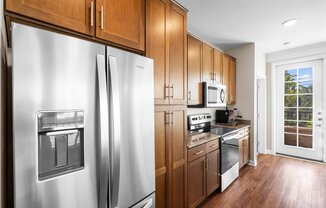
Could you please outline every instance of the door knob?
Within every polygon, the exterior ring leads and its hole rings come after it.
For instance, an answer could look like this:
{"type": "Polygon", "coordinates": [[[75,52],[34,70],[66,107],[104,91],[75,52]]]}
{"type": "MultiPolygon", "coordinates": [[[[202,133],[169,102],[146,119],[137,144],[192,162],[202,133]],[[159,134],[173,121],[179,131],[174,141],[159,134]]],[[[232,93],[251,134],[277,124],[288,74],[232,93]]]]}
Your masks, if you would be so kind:
{"type": "Polygon", "coordinates": [[[322,118],[318,118],[318,121],[322,121],[323,119],[322,118]]]}
{"type": "Polygon", "coordinates": [[[317,125],[315,126],[317,127],[321,127],[323,125],[319,124],[317,125]]]}

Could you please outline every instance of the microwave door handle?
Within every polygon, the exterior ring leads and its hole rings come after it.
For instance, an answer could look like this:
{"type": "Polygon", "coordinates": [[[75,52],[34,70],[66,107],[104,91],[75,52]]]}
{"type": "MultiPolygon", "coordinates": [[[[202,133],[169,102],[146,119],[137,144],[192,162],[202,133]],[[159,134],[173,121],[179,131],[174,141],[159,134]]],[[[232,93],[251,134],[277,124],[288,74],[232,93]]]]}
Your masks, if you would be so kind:
{"type": "Polygon", "coordinates": [[[48,132],[44,135],[48,136],[53,136],[66,134],[70,134],[77,133],[78,132],[77,128],[76,130],[66,130],[62,131],[48,132]]]}
{"type": "Polygon", "coordinates": [[[109,68],[109,78],[110,100],[110,113],[111,117],[110,118],[110,122],[112,122],[111,136],[112,157],[111,162],[111,199],[112,207],[116,207],[118,204],[118,198],[120,182],[120,144],[121,140],[120,121],[120,102],[118,76],[117,61],[115,56],[109,56],[109,62],[108,60],[109,68]]]}
{"type": "Polygon", "coordinates": [[[225,101],[225,93],[224,89],[221,89],[220,96],[221,102],[224,103],[225,101]]]}
{"type": "Polygon", "coordinates": [[[97,54],[97,76],[98,82],[99,104],[99,113],[98,113],[100,120],[100,131],[99,129],[100,137],[99,141],[100,143],[100,162],[99,183],[99,208],[107,208],[107,201],[109,181],[109,153],[108,155],[109,149],[109,114],[108,105],[107,86],[106,82],[105,61],[105,56],[97,54]]]}

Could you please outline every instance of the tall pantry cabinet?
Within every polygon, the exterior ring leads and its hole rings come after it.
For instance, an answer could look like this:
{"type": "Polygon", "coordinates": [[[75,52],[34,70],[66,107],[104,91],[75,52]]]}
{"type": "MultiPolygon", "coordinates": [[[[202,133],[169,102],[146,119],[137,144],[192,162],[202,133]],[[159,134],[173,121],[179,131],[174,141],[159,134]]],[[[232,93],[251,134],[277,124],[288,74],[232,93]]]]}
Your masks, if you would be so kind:
{"type": "Polygon", "coordinates": [[[146,0],[146,56],[154,59],[154,75],[155,119],[155,143],[156,195],[156,208],[179,208],[186,207],[186,191],[187,163],[185,138],[186,134],[187,75],[187,63],[186,59],[187,49],[187,11],[179,5],[172,1],[168,0],[146,0]]]}

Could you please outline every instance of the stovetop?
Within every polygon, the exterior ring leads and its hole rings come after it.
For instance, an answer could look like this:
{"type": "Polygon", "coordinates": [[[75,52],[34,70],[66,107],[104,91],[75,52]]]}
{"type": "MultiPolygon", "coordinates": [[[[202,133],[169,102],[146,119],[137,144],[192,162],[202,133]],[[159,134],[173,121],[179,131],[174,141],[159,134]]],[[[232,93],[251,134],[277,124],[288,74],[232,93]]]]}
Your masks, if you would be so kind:
{"type": "Polygon", "coordinates": [[[230,128],[222,127],[214,127],[216,128],[212,128],[210,129],[210,133],[218,135],[222,135],[221,136],[229,133],[238,129],[234,128],[230,128]]]}

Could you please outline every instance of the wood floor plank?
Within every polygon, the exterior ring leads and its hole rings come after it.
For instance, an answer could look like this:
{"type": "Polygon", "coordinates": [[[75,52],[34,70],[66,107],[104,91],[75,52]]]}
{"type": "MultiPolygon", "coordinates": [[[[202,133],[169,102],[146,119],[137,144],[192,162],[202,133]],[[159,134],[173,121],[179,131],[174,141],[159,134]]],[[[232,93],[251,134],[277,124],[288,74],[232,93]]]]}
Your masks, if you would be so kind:
{"type": "Polygon", "coordinates": [[[239,178],[235,181],[222,193],[214,193],[198,207],[207,208],[247,208],[307,208],[326,208],[326,164],[305,161],[281,156],[267,155],[258,155],[258,164],[256,167],[246,166],[241,169],[239,178]]]}

